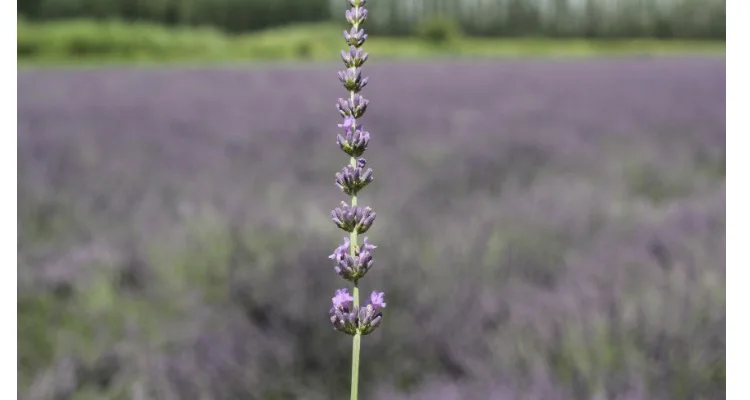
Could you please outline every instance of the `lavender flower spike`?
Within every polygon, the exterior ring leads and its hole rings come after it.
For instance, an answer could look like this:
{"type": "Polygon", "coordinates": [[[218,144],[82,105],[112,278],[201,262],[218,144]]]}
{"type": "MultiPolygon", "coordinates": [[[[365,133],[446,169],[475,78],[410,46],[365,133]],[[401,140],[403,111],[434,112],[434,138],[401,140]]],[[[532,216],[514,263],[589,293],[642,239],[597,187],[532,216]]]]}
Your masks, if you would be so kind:
{"type": "Polygon", "coordinates": [[[372,208],[358,206],[358,194],[373,181],[373,170],[366,167],[366,161],[362,156],[369,146],[370,134],[364,130],[358,119],[364,116],[370,102],[360,94],[370,80],[362,75],[362,67],[370,56],[360,49],[369,37],[362,28],[368,18],[368,11],[364,8],[367,0],[346,0],[350,7],[345,13],[345,18],[351,27],[342,33],[348,49],[340,52],[345,69],[338,72],[338,78],[348,93],[348,98],[339,98],[336,107],[343,121],[338,127],[344,131],[338,134],[336,142],[340,149],[350,157],[349,162],[335,176],[335,183],[342,192],[351,198],[350,203],[342,201],[340,206],[331,211],[331,218],[337,227],[349,233],[329,257],[335,262],[334,271],[342,278],[353,283],[352,294],[346,289],[338,289],[332,299],[333,305],[329,312],[332,325],[337,330],[353,336],[352,363],[351,400],[357,400],[361,337],[372,333],[381,323],[383,316],[382,310],[386,305],[383,292],[372,292],[368,305],[360,307],[359,294],[359,282],[373,266],[373,250],[377,247],[364,238],[362,245],[358,244],[358,235],[367,232],[373,225],[376,215],[372,208]]]}

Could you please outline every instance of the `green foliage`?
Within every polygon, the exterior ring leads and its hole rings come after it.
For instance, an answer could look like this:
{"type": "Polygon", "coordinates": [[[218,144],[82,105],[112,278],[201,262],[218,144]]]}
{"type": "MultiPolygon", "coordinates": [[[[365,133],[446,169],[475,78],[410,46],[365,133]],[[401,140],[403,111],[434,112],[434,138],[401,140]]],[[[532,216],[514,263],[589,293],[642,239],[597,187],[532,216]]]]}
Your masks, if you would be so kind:
{"type": "Polygon", "coordinates": [[[665,2],[657,0],[629,1],[588,0],[575,2],[570,0],[541,1],[537,0],[511,0],[479,3],[467,0],[406,2],[399,0],[381,0],[372,4],[372,11],[377,16],[370,25],[374,34],[389,34],[406,35],[410,33],[408,27],[416,25],[422,19],[437,16],[448,16],[458,22],[465,33],[474,36],[515,36],[641,38],[648,37],[688,38],[725,38],[725,0],[673,0],[665,2]]]}
{"type": "Polygon", "coordinates": [[[18,298],[18,332],[24,334],[19,334],[18,347],[18,368],[21,385],[27,384],[33,372],[51,363],[56,354],[56,346],[54,338],[58,321],[67,319],[67,313],[62,310],[63,306],[59,304],[51,293],[42,293],[38,294],[20,294],[18,298]]]}
{"type": "Polygon", "coordinates": [[[642,197],[654,203],[662,203],[669,200],[683,196],[691,192],[696,177],[692,174],[684,172],[660,170],[652,165],[646,164],[634,163],[627,168],[626,175],[626,179],[631,193],[636,196],[642,197]]]}
{"type": "MultiPolygon", "coordinates": [[[[232,36],[211,28],[168,27],[146,23],[129,23],[113,20],[74,20],[40,23],[19,19],[17,30],[17,56],[21,62],[80,62],[103,61],[210,61],[261,60],[334,60],[342,46],[341,32],[335,24],[299,25],[270,29],[256,33],[232,36]]],[[[423,37],[436,43],[446,41],[451,46],[424,46],[425,39],[375,38],[368,41],[370,51],[379,53],[382,58],[414,58],[448,54],[486,57],[512,55],[582,55],[604,53],[646,53],[708,51],[723,51],[724,43],[645,41],[623,44],[610,41],[596,42],[561,40],[514,39],[510,40],[470,39],[459,35],[455,24],[447,20],[435,19],[423,26],[423,37]]]]}
{"type": "Polygon", "coordinates": [[[513,229],[507,227],[503,229],[494,231],[488,238],[485,256],[485,263],[494,273],[496,279],[507,280],[511,278],[516,278],[529,284],[543,288],[551,289],[556,285],[558,278],[566,272],[565,256],[569,246],[561,235],[557,235],[552,232],[539,231],[535,232],[520,226],[513,229]]]}
{"type": "Polygon", "coordinates": [[[168,29],[154,25],[144,24],[127,24],[119,22],[96,22],[88,20],[73,21],[38,24],[19,21],[17,49],[19,58],[47,57],[58,58],[122,57],[132,59],[160,54],[165,58],[194,54],[211,55],[222,51],[226,43],[223,35],[211,29],[168,29]]]}
{"type": "Polygon", "coordinates": [[[102,1],[90,0],[19,0],[18,5],[19,12],[30,20],[54,20],[70,18],[121,19],[128,21],[146,21],[170,25],[193,26],[212,26],[233,33],[256,30],[290,23],[326,21],[330,18],[328,0],[286,0],[282,2],[274,0],[153,0],[149,1],[119,0],[102,1]]]}
{"type": "Polygon", "coordinates": [[[433,16],[420,21],[415,30],[415,33],[417,37],[430,43],[440,45],[449,43],[461,36],[461,28],[457,22],[452,18],[441,16],[433,16]]]}

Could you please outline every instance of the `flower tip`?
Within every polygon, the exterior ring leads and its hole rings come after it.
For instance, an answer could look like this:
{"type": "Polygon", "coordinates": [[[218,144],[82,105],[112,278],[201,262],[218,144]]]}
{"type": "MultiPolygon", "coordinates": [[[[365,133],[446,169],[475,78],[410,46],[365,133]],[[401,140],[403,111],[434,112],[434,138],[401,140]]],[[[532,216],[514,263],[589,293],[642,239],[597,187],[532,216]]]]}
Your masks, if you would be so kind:
{"type": "Polygon", "coordinates": [[[332,299],[332,301],[334,308],[349,307],[347,306],[353,302],[353,297],[349,294],[347,289],[346,288],[342,289],[336,289],[335,295],[332,299]]]}
{"type": "Polygon", "coordinates": [[[378,308],[386,308],[386,304],[384,301],[384,292],[381,292],[373,291],[370,297],[370,302],[373,307],[377,309],[378,308]]]}

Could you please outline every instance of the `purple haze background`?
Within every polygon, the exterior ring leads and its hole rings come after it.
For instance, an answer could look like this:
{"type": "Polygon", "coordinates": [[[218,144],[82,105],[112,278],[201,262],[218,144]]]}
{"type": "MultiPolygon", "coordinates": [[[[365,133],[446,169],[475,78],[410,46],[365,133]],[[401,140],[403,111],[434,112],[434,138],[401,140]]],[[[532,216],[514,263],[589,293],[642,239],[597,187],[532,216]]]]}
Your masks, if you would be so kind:
{"type": "MultiPolygon", "coordinates": [[[[390,63],[371,61],[365,71],[372,79],[363,94],[372,101],[363,122],[373,139],[366,157],[376,176],[360,203],[373,206],[379,217],[367,235],[378,247],[364,290],[383,289],[389,306],[381,328],[363,340],[361,380],[364,399],[708,399],[724,397],[725,333],[725,59],[677,57],[648,59],[457,61],[390,63]]],[[[66,70],[20,70],[18,80],[19,381],[24,399],[102,398],[215,399],[326,399],[343,397],[348,389],[351,342],[331,327],[327,315],[333,291],[342,284],[327,257],[342,236],[328,216],[343,196],[334,185],[334,174],[349,160],[334,144],[339,118],[334,104],[342,92],[332,63],[293,66],[66,70]]]]}

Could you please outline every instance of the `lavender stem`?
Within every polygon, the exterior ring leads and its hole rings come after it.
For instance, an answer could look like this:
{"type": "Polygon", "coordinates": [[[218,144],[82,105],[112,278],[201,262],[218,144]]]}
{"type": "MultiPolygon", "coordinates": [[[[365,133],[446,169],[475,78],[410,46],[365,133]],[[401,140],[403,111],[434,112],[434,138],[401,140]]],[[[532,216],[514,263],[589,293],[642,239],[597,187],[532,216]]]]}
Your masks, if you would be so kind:
{"type": "MultiPolygon", "coordinates": [[[[361,335],[359,331],[353,336],[352,355],[352,362],[351,383],[350,400],[358,400],[358,385],[359,365],[360,357],[361,335]]],[[[359,307],[359,290],[357,282],[354,282],[353,295],[353,303],[355,307],[359,307]]]]}
{"type": "MultiPolygon", "coordinates": [[[[361,334],[358,330],[353,337],[352,352],[352,367],[350,393],[350,400],[358,400],[358,382],[360,354],[361,340],[361,334]]],[[[358,233],[355,228],[350,234],[350,253],[352,257],[356,257],[356,251],[358,244],[358,233]]],[[[359,295],[358,280],[354,280],[353,285],[354,285],[352,294],[353,298],[353,303],[354,309],[359,309],[359,295]]],[[[351,195],[351,205],[353,208],[357,206],[357,194],[351,195]]],[[[357,159],[354,157],[350,157],[350,164],[353,168],[357,168],[357,159]]],[[[350,100],[353,104],[356,95],[355,90],[350,90],[350,100]]],[[[359,23],[351,24],[355,30],[359,29],[359,23]]],[[[353,66],[349,68],[353,73],[357,68],[353,66]]],[[[355,11],[360,7],[354,6],[355,11]]],[[[356,127],[356,118],[353,124],[356,127]]]]}

